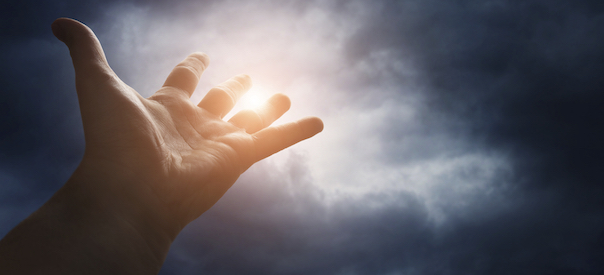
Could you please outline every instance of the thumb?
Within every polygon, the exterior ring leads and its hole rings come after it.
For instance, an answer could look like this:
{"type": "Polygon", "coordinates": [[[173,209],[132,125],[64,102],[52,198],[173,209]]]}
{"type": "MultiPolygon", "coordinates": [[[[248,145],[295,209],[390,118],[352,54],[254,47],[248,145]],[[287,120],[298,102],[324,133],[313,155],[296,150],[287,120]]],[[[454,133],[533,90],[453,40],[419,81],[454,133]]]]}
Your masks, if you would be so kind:
{"type": "Polygon", "coordinates": [[[53,22],[52,27],[53,34],[60,40],[66,44],[70,52],[76,73],[108,73],[113,74],[113,72],[109,66],[100,43],[93,31],[81,22],[72,19],[64,18],[59,18],[53,22]]]}
{"type": "Polygon", "coordinates": [[[118,89],[114,87],[122,87],[123,83],[112,70],[107,62],[104,52],[100,43],[93,31],[81,22],[72,19],[64,18],[59,18],[52,23],[51,27],[54,35],[61,41],[66,44],[69,49],[75,71],[76,89],[85,131],[88,125],[95,125],[95,122],[104,117],[102,114],[115,102],[116,97],[121,95],[118,89]]]}
{"type": "Polygon", "coordinates": [[[101,105],[109,103],[113,97],[117,95],[112,87],[119,87],[123,84],[110,67],[108,63],[101,45],[93,31],[81,22],[72,19],[64,18],[59,18],[53,22],[51,26],[53,33],[60,41],[64,42],[69,49],[75,72],[76,84],[76,88],[81,109],[92,111],[102,107],[101,105]]]}

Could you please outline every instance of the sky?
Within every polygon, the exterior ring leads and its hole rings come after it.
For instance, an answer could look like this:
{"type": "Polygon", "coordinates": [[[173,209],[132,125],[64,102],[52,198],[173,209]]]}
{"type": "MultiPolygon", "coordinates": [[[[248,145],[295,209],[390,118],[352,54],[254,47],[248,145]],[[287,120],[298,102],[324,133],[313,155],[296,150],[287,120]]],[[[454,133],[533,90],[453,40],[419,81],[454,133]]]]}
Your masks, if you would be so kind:
{"type": "Polygon", "coordinates": [[[212,60],[191,100],[198,102],[207,90],[235,74],[247,73],[255,84],[231,114],[277,92],[290,96],[293,107],[275,125],[312,115],[320,117],[326,126],[322,133],[251,166],[216,205],[186,227],[175,241],[159,274],[604,274],[604,143],[604,1],[526,0],[522,1],[472,0],[290,1],[69,1],[4,1],[0,7],[0,227],[0,237],[44,203],[69,177],[83,156],[84,140],[68,48],[51,35],[50,24],[58,17],[73,17],[92,27],[103,45],[110,65],[125,82],[146,97],[157,91],[173,67],[191,52],[202,51],[212,60]]]}

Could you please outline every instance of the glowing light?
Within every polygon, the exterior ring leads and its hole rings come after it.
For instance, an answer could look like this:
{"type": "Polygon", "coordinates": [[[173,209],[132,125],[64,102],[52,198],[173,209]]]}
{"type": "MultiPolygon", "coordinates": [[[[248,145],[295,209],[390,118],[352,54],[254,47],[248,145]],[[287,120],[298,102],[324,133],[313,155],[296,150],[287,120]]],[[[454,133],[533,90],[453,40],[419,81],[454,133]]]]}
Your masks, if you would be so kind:
{"type": "Polygon", "coordinates": [[[238,102],[238,107],[241,109],[258,109],[263,106],[263,105],[268,99],[270,95],[265,90],[258,86],[254,86],[240,98],[238,102]]]}

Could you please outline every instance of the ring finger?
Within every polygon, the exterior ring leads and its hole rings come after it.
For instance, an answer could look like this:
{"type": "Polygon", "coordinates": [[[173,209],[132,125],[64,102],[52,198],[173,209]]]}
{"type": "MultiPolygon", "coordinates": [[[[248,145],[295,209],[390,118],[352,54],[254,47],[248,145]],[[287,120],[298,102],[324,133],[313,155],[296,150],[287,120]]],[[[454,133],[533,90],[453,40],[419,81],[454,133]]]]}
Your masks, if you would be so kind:
{"type": "Polygon", "coordinates": [[[288,97],[282,94],[276,94],[269,98],[263,106],[256,110],[243,110],[234,115],[229,121],[232,124],[240,128],[244,128],[247,132],[251,134],[267,127],[284,114],[290,107],[291,103],[288,97]]]}

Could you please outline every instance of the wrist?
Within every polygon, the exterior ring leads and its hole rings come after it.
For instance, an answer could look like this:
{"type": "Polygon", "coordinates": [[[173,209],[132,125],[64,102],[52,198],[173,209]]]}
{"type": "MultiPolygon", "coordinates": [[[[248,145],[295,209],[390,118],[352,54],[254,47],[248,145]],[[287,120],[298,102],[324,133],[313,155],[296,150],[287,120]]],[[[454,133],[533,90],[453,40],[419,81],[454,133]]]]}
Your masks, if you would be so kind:
{"type": "Polygon", "coordinates": [[[105,207],[106,203],[101,196],[88,186],[89,182],[81,182],[77,171],[68,182],[47,202],[5,236],[0,242],[0,273],[5,274],[158,274],[172,240],[159,235],[141,233],[135,224],[125,217],[105,207]]]}
{"type": "Polygon", "coordinates": [[[116,170],[108,170],[106,164],[88,162],[85,158],[67,182],[50,200],[11,231],[0,243],[0,273],[17,274],[157,274],[178,231],[166,225],[164,214],[159,210],[151,209],[136,198],[147,194],[134,194],[122,187],[131,184],[129,176],[116,170]]]}
{"type": "Polygon", "coordinates": [[[140,184],[141,178],[126,169],[116,167],[112,164],[99,161],[90,161],[85,158],[62,189],[57,192],[57,197],[65,197],[64,201],[59,203],[75,208],[82,205],[87,207],[77,213],[87,225],[91,226],[90,233],[104,241],[100,244],[102,248],[115,253],[123,253],[127,250],[129,255],[145,265],[156,267],[159,271],[172,242],[181,229],[169,221],[170,213],[152,193],[150,188],[132,188],[132,186],[148,186],[148,184],[140,184]]]}

